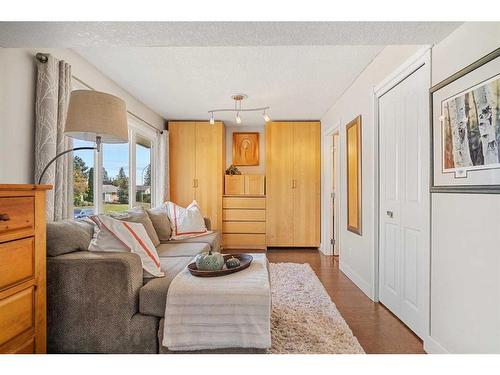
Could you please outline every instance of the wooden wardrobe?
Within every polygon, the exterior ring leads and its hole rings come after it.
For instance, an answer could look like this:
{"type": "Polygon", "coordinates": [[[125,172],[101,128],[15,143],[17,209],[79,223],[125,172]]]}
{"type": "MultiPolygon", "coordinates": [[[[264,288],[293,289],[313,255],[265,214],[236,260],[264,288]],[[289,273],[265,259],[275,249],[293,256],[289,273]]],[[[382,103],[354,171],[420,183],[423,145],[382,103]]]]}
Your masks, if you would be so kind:
{"type": "Polygon", "coordinates": [[[271,122],[266,125],[266,205],[267,211],[266,237],[267,247],[320,247],[320,122],[271,122]]]}
{"type": "Polygon", "coordinates": [[[190,204],[193,200],[197,201],[204,216],[210,219],[212,229],[222,229],[222,206],[223,184],[225,165],[225,128],[223,122],[216,122],[213,126],[209,122],[187,121],[172,121],[168,123],[169,137],[170,200],[184,207],[190,204]]]}

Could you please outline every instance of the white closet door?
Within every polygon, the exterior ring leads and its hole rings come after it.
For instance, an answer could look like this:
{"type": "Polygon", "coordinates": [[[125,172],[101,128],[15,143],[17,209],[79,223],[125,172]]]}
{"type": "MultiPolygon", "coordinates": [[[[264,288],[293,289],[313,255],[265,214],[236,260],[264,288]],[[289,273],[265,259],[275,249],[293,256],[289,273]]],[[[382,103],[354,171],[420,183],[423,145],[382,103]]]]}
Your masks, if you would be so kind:
{"type": "Polygon", "coordinates": [[[379,99],[380,169],[380,222],[379,271],[379,300],[415,332],[418,336],[423,337],[428,313],[428,303],[426,299],[428,295],[428,276],[429,232],[429,124],[428,99],[429,77],[428,65],[425,64],[385,94],[379,99]]]}

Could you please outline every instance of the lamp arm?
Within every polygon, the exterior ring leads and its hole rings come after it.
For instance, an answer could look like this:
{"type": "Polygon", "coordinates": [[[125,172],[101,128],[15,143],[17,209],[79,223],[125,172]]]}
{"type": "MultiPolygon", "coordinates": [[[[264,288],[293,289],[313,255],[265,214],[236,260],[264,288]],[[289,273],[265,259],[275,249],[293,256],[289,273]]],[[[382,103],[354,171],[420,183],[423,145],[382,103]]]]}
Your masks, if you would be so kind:
{"type": "Polygon", "coordinates": [[[74,151],[83,150],[98,150],[98,147],[77,147],[67,150],[66,150],[58,154],[52,159],[49,162],[42,172],[39,178],[38,183],[39,184],[41,184],[44,175],[50,166],[61,156],[74,151]]]}

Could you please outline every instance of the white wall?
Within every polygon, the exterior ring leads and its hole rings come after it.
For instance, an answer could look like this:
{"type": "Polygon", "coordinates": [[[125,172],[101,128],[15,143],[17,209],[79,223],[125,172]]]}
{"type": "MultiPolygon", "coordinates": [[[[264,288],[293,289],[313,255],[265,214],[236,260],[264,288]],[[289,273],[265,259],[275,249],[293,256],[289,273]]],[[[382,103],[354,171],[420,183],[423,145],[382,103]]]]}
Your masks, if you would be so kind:
{"type": "Polygon", "coordinates": [[[120,97],[128,104],[126,109],[160,129],[164,129],[164,121],[161,116],[151,110],[103,74],[75,52],[69,49],[43,49],[37,50],[29,49],[0,48],[0,61],[2,61],[2,68],[0,72],[0,183],[33,183],[34,155],[34,117],[35,83],[36,75],[34,55],[38,52],[50,53],[55,57],[69,62],[72,67],[72,74],[96,90],[107,92],[120,97]]]}
{"type": "MultiPolygon", "coordinates": [[[[340,204],[340,268],[366,294],[372,299],[374,295],[373,278],[374,273],[375,213],[375,155],[374,110],[374,102],[373,89],[420,48],[420,46],[389,46],[384,49],[360,75],[343,95],[321,119],[323,131],[340,124],[340,172],[343,177],[346,173],[345,140],[345,125],[359,115],[362,115],[362,237],[347,230],[346,186],[345,178],[341,180],[339,200],[340,204]]],[[[322,194],[322,211],[326,212],[327,203],[326,194],[322,194]]],[[[326,228],[322,227],[322,233],[326,233],[326,228]]],[[[324,226],[325,220],[322,220],[324,226]]]]}
{"type": "MultiPolygon", "coordinates": [[[[500,195],[464,194],[440,194],[432,194],[432,243],[431,282],[431,340],[424,345],[429,352],[447,351],[454,353],[500,353],[500,195]]],[[[432,67],[433,84],[437,83],[494,50],[500,46],[500,23],[466,23],[433,48],[432,67]]]]}
{"type": "Polygon", "coordinates": [[[265,174],[265,126],[260,126],[256,127],[252,126],[227,126],[226,129],[226,168],[232,164],[232,156],[233,132],[259,132],[259,166],[238,166],[238,169],[244,174],[265,174]]]}

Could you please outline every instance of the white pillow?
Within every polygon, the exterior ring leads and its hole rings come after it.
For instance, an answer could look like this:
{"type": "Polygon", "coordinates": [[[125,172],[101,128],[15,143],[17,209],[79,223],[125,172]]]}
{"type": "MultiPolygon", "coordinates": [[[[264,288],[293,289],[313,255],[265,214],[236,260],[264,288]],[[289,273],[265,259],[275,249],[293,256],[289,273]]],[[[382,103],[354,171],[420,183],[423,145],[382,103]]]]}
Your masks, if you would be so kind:
{"type": "Polygon", "coordinates": [[[161,277],[165,275],[160,268],[160,262],[158,254],[143,224],[123,221],[118,220],[105,215],[91,216],[96,226],[94,237],[89,246],[89,251],[103,251],[130,252],[138,254],[140,256],[143,269],[154,277],[161,277]]]}
{"type": "Polygon", "coordinates": [[[204,235],[210,233],[206,228],[204,219],[196,201],[193,201],[186,209],[172,202],[166,202],[167,213],[171,224],[172,234],[170,239],[177,240],[204,235]]]}

